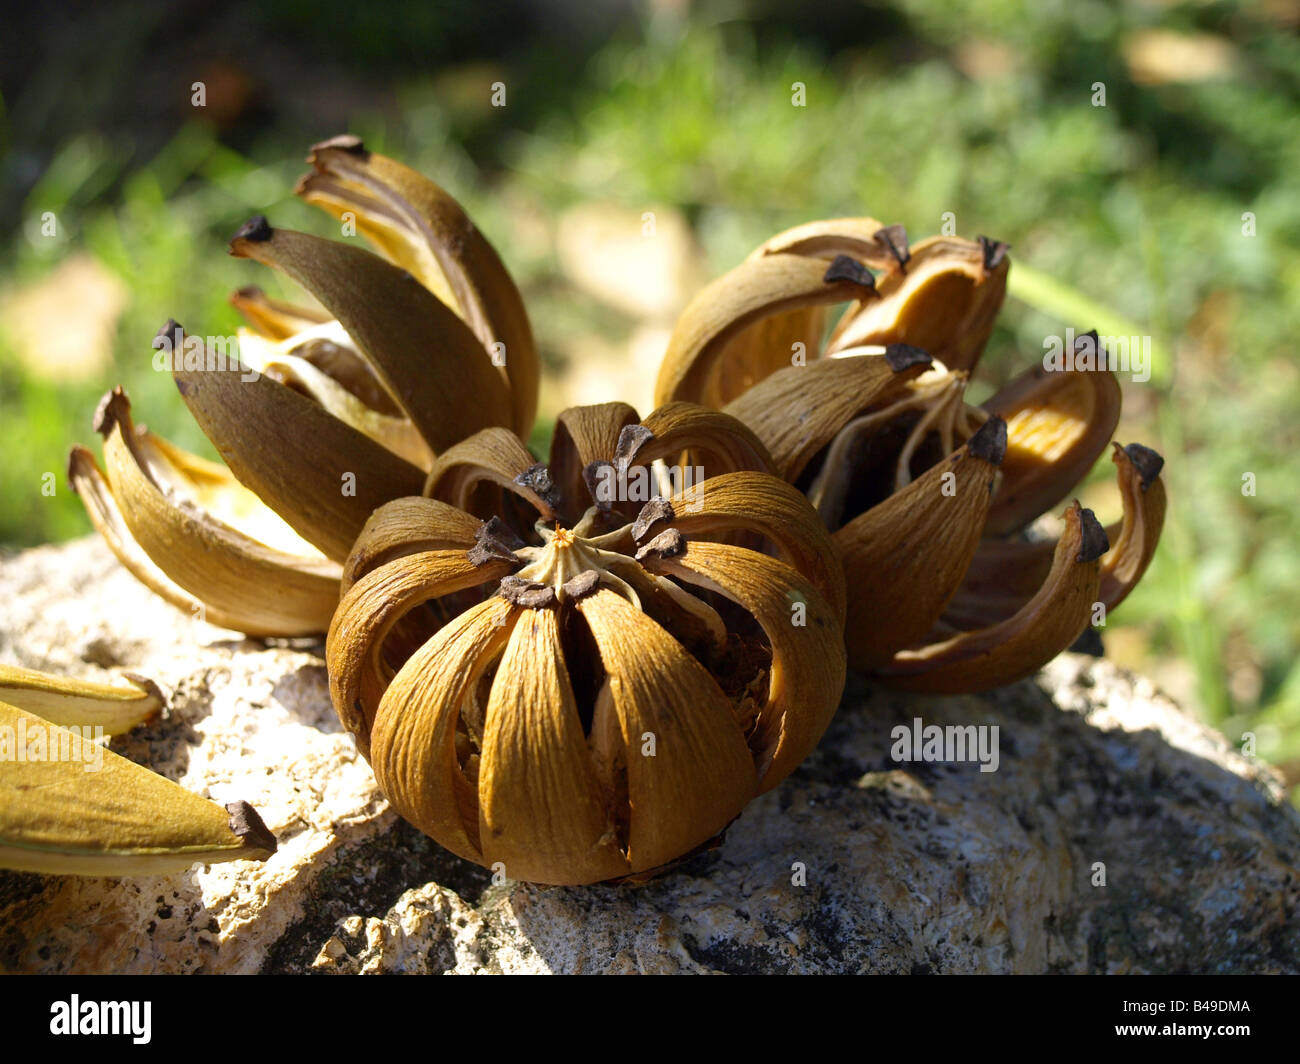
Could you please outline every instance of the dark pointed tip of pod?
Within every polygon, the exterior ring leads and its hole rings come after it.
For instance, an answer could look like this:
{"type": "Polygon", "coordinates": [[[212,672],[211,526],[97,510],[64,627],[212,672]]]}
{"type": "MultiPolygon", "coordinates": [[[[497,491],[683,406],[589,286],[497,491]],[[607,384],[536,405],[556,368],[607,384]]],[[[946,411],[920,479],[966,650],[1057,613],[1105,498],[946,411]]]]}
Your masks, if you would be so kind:
{"type": "Polygon", "coordinates": [[[489,541],[480,541],[467,551],[467,557],[470,563],[479,569],[495,560],[506,561],[508,556],[513,557],[495,549],[496,545],[489,541]]]}
{"type": "Polygon", "coordinates": [[[133,671],[123,671],[121,675],[135,685],[157,700],[160,706],[165,707],[167,704],[167,700],[158,684],[151,679],[133,671]]]}
{"type": "Polygon", "coordinates": [[[490,538],[501,543],[513,551],[525,546],[524,542],[510,525],[497,516],[493,516],[481,525],[478,531],[479,539],[490,538]]]}
{"type": "Polygon", "coordinates": [[[182,344],[184,331],[183,327],[174,319],[169,318],[157,331],[154,338],[154,349],[160,349],[157,341],[165,339],[171,344],[174,349],[182,344]]]}
{"type": "Polygon", "coordinates": [[[501,580],[498,590],[499,596],[514,605],[535,609],[545,607],[554,603],[556,598],[555,590],[552,586],[544,585],[515,576],[507,576],[501,580]]]}
{"type": "Polygon", "coordinates": [[[553,507],[556,501],[556,492],[555,485],[548,468],[544,463],[536,463],[518,474],[513,480],[516,484],[533,492],[553,507]]]}
{"type": "Polygon", "coordinates": [[[596,569],[588,569],[563,584],[562,588],[566,597],[577,600],[593,592],[598,585],[600,574],[596,569]]]}
{"type": "Polygon", "coordinates": [[[241,239],[256,242],[264,242],[270,240],[273,234],[273,230],[265,216],[259,214],[250,219],[241,226],[230,239],[232,243],[241,239]]]}
{"type": "Polygon", "coordinates": [[[983,266],[986,271],[991,271],[995,269],[1002,263],[1010,249],[1010,245],[1006,242],[994,240],[980,234],[978,239],[983,251],[983,266]]]}
{"type": "Polygon", "coordinates": [[[875,290],[875,277],[865,265],[847,255],[837,255],[831,262],[822,278],[825,283],[833,283],[846,281],[871,290],[875,290]]]}
{"type": "Polygon", "coordinates": [[[613,498],[605,498],[611,494],[609,488],[613,473],[607,472],[602,476],[602,470],[615,471],[614,463],[604,459],[597,459],[587,464],[582,471],[583,480],[591,498],[602,512],[606,512],[611,509],[613,498]]]}
{"type": "Polygon", "coordinates": [[[1133,443],[1122,448],[1137,470],[1141,481],[1141,486],[1144,492],[1161,473],[1165,460],[1158,452],[1141,444],[1133,443]]]}
{"type": "Polygon", "coordinates": [[[670,528],[656,536],[636,552],[635,559],[641,561],[650,556],[661,558],[672,557],[679,554],[685,549],[686,542],[679,530],[670,528]]]}
{"type": "Polygon", "coordinates": [[[1105,530],[1091,509],[1080,508],[1079,513],[1081,529],[1081,546],[1076,560],[1081,563],[1095,561],[1110,549],[1109,541],[1105,530]]]}
{"type": "Polygon", "coordinates": [[[1075,337],[1073,348],[1074,354],[1082,354],[1090,351],[1094,354],[1100,354],[1100,339],[1097,329],[1092,329],[1075,337]]]}
{"type": "Polygon", "coordinates": [[[1101,634],[1094,628],[1088,626],[1068,649],[1072,652],[1099,658],[1104,657],[1105,652],[1101,634]]]}
{"type": "Polygon", "coordinates": [[[369,155],[361,138],[352,134],[341,134],[313,144],[309,150],[312,155],[322,150],[335,149],[364,157],[369,155]]]}
{"type": "Polygon", "coordinates": [[[476,534],[476,544],[467,553],[468,560],[477,568],[494,561],[519,562],[513,552],[524,546],[523,542],[511,528],[498,517],[494,516],[480,526],[476,534]]]}
{"type": "Polygon", "coordinates": [[[92,422],[93,429],[103,437],[107,437],[117,423],[119,407],[124,403],[129,410],[129,403],[123,390],[120,386],[115,386],[102,397],[96,409],[92,422]]]}
{"type": "Polygon", "coordinates": [[[885,227],[875,232],[873,236],[877,243],[881,243],[897,262],[900,268],[905,268],[911,256],[906,228],[901,224],[893,224],[885,227]]]}
{"type": "Polygon", "coordinates": [[[919,347],[903,343],[886,344],[884,358],[894,372],[900,372],[918,365],[932,363],[932,358],[928,353],[919,347]]]}
{"type": "Polygon", "coordinates": [[[276,852],[278,843],[273,833],[268,829],[255,809],[245,801],[237,801],[224,806],[229,816],[229,827],[232,833],[240,838],[248,846],[265,851],[268,857],[276,852]]]}
{"type": "Polygon", "coordinates": [[[661,521],[672,521],[676,516],[672,507],[668,500],[662,497],[656,497],[645,504],[638,515],[632,526],[631,533],[634,540],[639,541],[653,525],[661,521]]]}
{"type": "Polygon", "coordinates": [[[614,455],[615,462],[621,465],[632,461],[636,455],[654,436],[653,432],[644,425],[638,423],[624,426],[620,432],[614,455]]]}
{"type": "Polygon", "coordinates": [[[1007,445],[1007,429],[1005,420],[999,416],[993,415],[988,418],[970,438],[967,445],[970,454],[998,467],[1005,456],[1007,445]]]}
{"type": "Polygon", "coordinates": [[[80,454],[84,453],[85,449],[77,445],[75,445],[70,448],[67,459],[65,470],[65,476],[73,492],[77,493],[75,475],[77,460],[80,454]]]}

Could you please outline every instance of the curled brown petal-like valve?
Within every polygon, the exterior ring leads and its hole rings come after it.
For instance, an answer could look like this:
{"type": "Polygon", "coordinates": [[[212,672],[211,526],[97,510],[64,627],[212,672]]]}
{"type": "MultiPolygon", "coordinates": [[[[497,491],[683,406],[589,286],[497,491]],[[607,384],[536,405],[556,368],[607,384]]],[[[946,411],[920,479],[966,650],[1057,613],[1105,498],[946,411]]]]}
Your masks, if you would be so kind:
{"type": "MultiPolygon", "coordinates": [[[[1056,563],[1058,545],[1020,539],[1028,524],[1067,497],[1094,464],[1117,426],[1122,395],[1095,332],[1077,336],[1087,355],[1066,369],[1034,367],[976,408],[964,396],[1003,300],[1010,263],[1007,244],[983,237],[975,242],[937,236],[912,246],[903,227],[861,218],[815,222],[778,234],[695,299],[677,324],[658,378],[658,400],[687,399],[719,407],[748,424],[771,455],[778,474],[807,495],[833,537],[844,569],[848,600],[845,634],[849,663],[894,685],[937,690],[972,690],[1026,676],[1073,642],[1100,608],[1116,606],[1140,579],[1157,545],[1165,507],[1160,457],[1145,447],[1115,448],[1125,513],[1093,571],[1056,563]],[[847,301],[847,308],[822,342],[826,312],[847,301]]],[[[1089,513],[1069,511],[1066,526],[1101,530],[1089,513]]],[[[1087,554],[1102,541],[1090,534],[1087,554]]]]}
{"type": "Polygon", "coordinates": [[[106,398],[99,427],[105,435],[106,472],[80,447],[70,456],[70,477],[97,528],[130,571],[168,600],[217,624],[255,635],[302,635],[326,629],[339,588],[340,567],[371,512],[388,501],[417,495],[438,458],[468,436],[490,427],[528,435],[536,408],[539,362],[522,300],[500,259],[454,199],[432,181],[364,147],[356,137],[338,137],[315,146],[297,193],[356,228],[378,252],[273,226],[260,214],[241,227],[231,241],[231,254],[275,267],[300,284],[325,308],[319,311],[272,299],[250,285],[230,298],[248,324],[233,350],[227,339],[189,335],[171,320],[154,340],[154,368],[172,373],[182,398],[226,465],[208,463],[130,425],[129,406],[119,390],[106,398]]]}

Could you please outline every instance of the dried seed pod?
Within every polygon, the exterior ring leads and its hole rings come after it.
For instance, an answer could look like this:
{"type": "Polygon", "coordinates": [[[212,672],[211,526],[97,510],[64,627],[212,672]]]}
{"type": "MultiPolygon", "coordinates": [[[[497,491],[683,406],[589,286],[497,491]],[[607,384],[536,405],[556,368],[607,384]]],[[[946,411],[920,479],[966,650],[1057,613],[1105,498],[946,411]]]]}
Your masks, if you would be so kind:
{"type": "MultiPolygon", "coordinates": [[[[1047,509],[1061,502],[1093,465],[1118,424],[1121,396],[1118,382],[1101,361],[1095,332],[1077,338],[1092,352],[1081,368],[1053,371],[1037,367],[1010,383],[979,409],[965,403],[965,390],[1004,298],[1009,262],[1005,243],[936,237],[911,247],[904,229],[867,218],[814,222],[779,234],[696,298],[679,321],[659,373],[658,401],[689,400],[723,408],[750,426],[772,456],[778,473],[805,493],[832,534],[844,567],[849,606],[845,629],[849,663],[896,685],[935,690],[973,690],[1026,676],[1073,642],[1090,621],[1079,596],[1091,578],[1056,559],[1059,544],[1026,543],[1015,536],[1047,509]],[[852,298],[823,346],[821,314],[852,298]],[[791,360],[792,342],[803,357],[791,360]]],[[[1122,600],[1143,573],[1158,541],[1165,503],[1158,455],[1133,447],[1116,451],[1125,515],[1105,556],[1096,560],[1094,599],[1108,607],[1122,600]]],[[[1068,527],[1096,525],[1074,509],[1065,515],[1068,527]]]]}
{"type": "Polygon", "coordinates": [[[251,327],[241,333],[238,356],[168,322],[155,340],[155,367],[172,372],[182,398],[226,464],[216,466],[131,426],[127,399],[118,389],[105,398],[96,426],[105,436],[105,471],[86,449],[73,449],[69,476],[99,531],[133,574],[168,600],[217,624],[257,635],[298,635],[324,631],[337,599],[341,564],[371,512],[389,500],[417,495],[437,456],[480,429],[501,425],[527,436],[536,409],[539,363],[522,300],[499,258],[455,201],[433,182],[345,137],[315,145],[309,158],[313,168],[296,189],[308,201],[352,222],[379,252],[273,227],[260,215],[241,228],[231,242],[231,254],[275,267],[299,283],[326,308],[321,312],[268,298],[257,288],[242,288],[230,298],[251,327]]]}
{"type": "Polygon", "coordinates": [[[96,736],[124,731],[157,712],[164,700],[156,685],[143,677],[128,676],[129,688],[77,680],[7,666],[0,668],[0,868],[42,873],[99,876],[150,875],[181,871],[195,864],[235,860],[265,860],[276,851],[276,840],[250,805],[241,801],[222,807],[98,745],[96,736]]]}
{"type": "Polygon", "coordinates": [[[640,420],[626,404],[570,409],[558,417],[550,469],[497,429],[479,433],[442,456],[429,477],[426,499],[394,501],[374,513],[346,566],[345,589],[327,640],[331,693],[337,711],[371,761],[381,788],[400,813],[453,852],[521,879],[569,885],[643,875],[683,856],[721,832],[751,799],[786,777],[819,740],[838,702],[844,678],[842,577],[829,536],[806,499],[768,472],[771,460],[752,432],[729,416],[680,402],[640,420]]]}
{"type": "Polygon", "coordinates": [[[122,562],[143,582],[177,606],[202,605],[205,618],[258,635],[305,634],[325,627],[336,603],[341,568],[316,551],[220,466],[186,453],[134,425],[126,395],[118,388],[102,403],[96,425],[104,435],[105,474],[86,450],[74,450],[69,476],[99,528],[122,562]],[[255,530],[255,537],[240,530],[240,526],[255,530]]]}
{"type": "Polygon", "coordinates": [[[122,686],[69,679],[15,666],[0,665],[0,700],[19,710],[39,716],[53,724],[83,726],[102,729],[104,734],[113,735],[127,731],[153,717],[164,704],[163,696],[152,680],[133,674],[123,674],[128,685],[122,686]]]}
{"type": "Polygon", "coordinates": [[[916,649],[897,653],[881,671],[896,686],[929,692],[957,692],[987,689],[1009,683],[1039,668],[1045,661],[1072,643],[1087,625],[1098,593],[1102,555],[1110,548],[1104,531],[1090,510],[1082,509],[1076,502],[1066,513],[1066,531],[1054,547],[1051,568],[1042,586],[1023,608],[1007,620],[916,649]]]}

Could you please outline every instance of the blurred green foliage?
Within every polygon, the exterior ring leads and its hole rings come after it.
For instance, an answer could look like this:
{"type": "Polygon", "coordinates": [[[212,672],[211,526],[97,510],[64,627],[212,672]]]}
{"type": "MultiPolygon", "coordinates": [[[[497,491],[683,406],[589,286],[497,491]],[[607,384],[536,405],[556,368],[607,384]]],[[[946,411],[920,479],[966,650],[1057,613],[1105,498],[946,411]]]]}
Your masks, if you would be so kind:
{"type": "MultiPolygon", "coordinates": [[[[1143,584],[1110,622],[1136,633],[1150,660],[1187,663],[1201,709],[1233,738],[1254,729],[1261,751],[1300,778],[1300,560],[1293,528],[1300,506],[1300,381],[1291,347],[1300,330],[1300,41],[1248,7],[1231,4],[898,0],[876,5],[832,4],[852,31],[837,35],[834,20],[814,32],[796,7],[769,6],[762,21],[700,4],[687,22],[661,12],[618,35],[589,61],[567,70],[551,44],[544,55],[512,54],[499,69],[523,107],[488,108],[482,65],[400,76],[393,109],[354,111],[338,122],[452,188],[499,247],[527,293],[547,355],[561,358],[566,335],[602,313],[557,294],[547,250],[511,234],[523,209],[551,214],[588,199],[683,208],[704,247],[710,275],[730,267],[777,228],[818,217],[869,213],[918,237],[937,231],[950,211],[960,234],[988,233],[1013,244],[1012,294],[990,346],[985,373],[991,385],[1042,357],[1044,335],[1099,326],[1152,335],[1160,361],[1149,384],[1126,382],[1121,440],[1146,442],[1165,453],[1172,504],[1162,548],[1143,584]],[[1213,36],[1232,58],[1228,72],[1177,82],[1135,78],[1132,48],[1146,29],[1213,36]],[[553,84],[562,69],[564,93],[525,90],[553,84]],[[1256,495],[1242,495],[1244,473],[1255,474],[1256,495]]],[[[161,152],[143,162],[84,132],[70,135],[25,200],[25,226],[3,248],[3,269],[16,284],[39,278],[73,248],[84,248],[128,283],[133,296],[118,326],[117,364],[106,378],[55,387],[25,374],[0,329],[0,406],[9,460],[0,466],[0,541],[21,545],[78,534],[89,526],[61,481],[56,499],[39,497],[40,473],[60,466],[69,443],[90,438],[89,417],[100,391],[120,380],[151,425],[189,448],[208,449],[165,379],[149,370],[149,339],[169,315],[206,334],[235,330],[227,292],[254,279],[249,266],[224,257],[224,238],[251,213],[266,212],[279,224],[324,231],[320,217],[288,196],[302,147],[317,136],[271,122],[236,152],[202,124],[184,124],[161,152]],[[33,218],[53,209],[65,228],[59,241],[33,239],[33,218]]],[[[280,4],[276,24],[287,31],[315,15],[300,4],[280,4]]],[[[370,58],[381,64],[385,35],[367,33],[370,58]]],[[[1092,479],[1112,476],[1105,458],[1092,479]]]]}

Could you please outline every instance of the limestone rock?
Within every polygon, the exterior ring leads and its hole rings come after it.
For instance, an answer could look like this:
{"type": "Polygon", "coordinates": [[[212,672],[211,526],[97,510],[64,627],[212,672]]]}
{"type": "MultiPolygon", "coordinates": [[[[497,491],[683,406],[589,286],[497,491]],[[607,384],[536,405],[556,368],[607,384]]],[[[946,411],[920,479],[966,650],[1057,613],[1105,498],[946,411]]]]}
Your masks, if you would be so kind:
{"type": "Polygon", "coordinates": [[[1300,820],[1271,769],[1238,755],[1224,738],[1186,716],[1150,685],[1106,663],[1065,654],[1036,679],[985,696],[924,699],[881,692],[851,679],[844,706],[816,754],[777,790],[751,805],[717,846],[642,887],[544,888],[504,881],[447,853],[394,817],[329,705],[320,642],[271,643],[248,640],[181,615],[138,585],[94,538],[0,559],[0,660],[88,677],[125,667],[156,679],[172,701],[161,720],[114,742],[115,749],[207,797],[250,800],[280,839],[280,852],[265,864],[235,863],[135,881],[0,873],[0,969],[13,972],[1167,972],[1300,972],[1300,820]],[[890,731],[917,718],[926,724],[998,726],[1000,758],[993,773],[968,762],[896,762],[890,731]]]}

